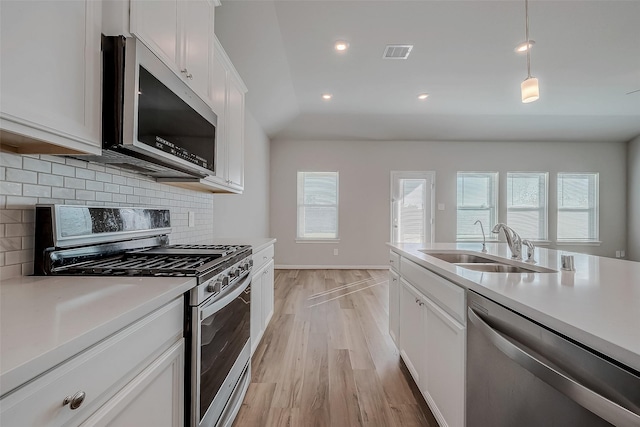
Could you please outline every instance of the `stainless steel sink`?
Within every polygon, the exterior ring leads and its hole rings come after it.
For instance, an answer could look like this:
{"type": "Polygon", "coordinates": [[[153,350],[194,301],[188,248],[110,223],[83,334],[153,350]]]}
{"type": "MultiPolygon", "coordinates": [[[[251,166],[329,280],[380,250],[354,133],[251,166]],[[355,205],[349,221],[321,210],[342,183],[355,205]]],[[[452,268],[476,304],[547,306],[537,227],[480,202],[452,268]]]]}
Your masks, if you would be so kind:
{"type": "Polygon", "coordinates": [[[428,255],[460,267],[476,271],[495,273],[555,273],[558,271],[539,266],[527,264],[502,258],[498,260],[475,254],[471,251],[441,251],[424,249],[419,251],[428,255]]]}
{"type": "Polygon", "coordinates": [[[427,250],[422,250],[420,251],[428,255],[450,263],[463,263],[467,264],[472,263],[494,263],[499,262],[492,259],[476,255],[466,253],[448,252],[431,252],[427,250]]]}
{"type": "Polygon", "coordinates": [[[457,266],[472,270],[485,272],[504,273],[533,273],[537,271],[517,266],[510,265],[497,263],[486,264],[472,263],[456,263],[457,266]]]}

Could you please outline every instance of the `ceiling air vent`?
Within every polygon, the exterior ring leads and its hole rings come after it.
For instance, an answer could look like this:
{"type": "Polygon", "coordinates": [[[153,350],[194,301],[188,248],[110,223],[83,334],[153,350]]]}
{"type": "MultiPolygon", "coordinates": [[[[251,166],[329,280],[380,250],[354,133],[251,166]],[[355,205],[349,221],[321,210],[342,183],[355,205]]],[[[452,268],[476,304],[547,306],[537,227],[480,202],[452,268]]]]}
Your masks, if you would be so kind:
{"type": "Polygon", "coordinates": [[[383,54],[383,59],[407,59],[410,53],[413,48],[413,45],[387,45],[383,54]]]}

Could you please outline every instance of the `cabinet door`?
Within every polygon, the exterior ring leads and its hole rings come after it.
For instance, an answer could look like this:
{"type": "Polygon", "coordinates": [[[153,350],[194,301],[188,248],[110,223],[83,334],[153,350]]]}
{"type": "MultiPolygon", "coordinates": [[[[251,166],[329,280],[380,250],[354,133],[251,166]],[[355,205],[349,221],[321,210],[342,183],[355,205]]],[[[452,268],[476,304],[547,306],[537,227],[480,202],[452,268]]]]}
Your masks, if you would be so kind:
{"type": "Polygon", "coordinates": [[[226,184],[227,167],[226,134],[226,113],[227,91],[227,80],[228,70],[225,61],[225,55],[216,37],[214,39],[214,45],[212,62],[210,96],[212,104],[212,109],[217,116],[216,137],[216,159],[215,176],[219,182],[226,184]]]}
{"type": "Polygon", "coordinates": [[[144,43],[161,59],[166,63],[179,71],[179,62],[180,60],[178,50],[179,45],[178,10],[178,0],[131,0],[130,13],[130,21],[131,33],[135,35],[144,43]]]}
{"type": "Polygon", "coordinates": [[[423,383],[425,387],[427,400],[435,416],[441,426],[456,427],[463,427],[465,418],[465,365],[466,329],[432,301],[425,299],[426,335],[427,339],[425,357],[427,362],[425,366],[423,383]]]}
{"type": "Polygon", "coordinates": [[[390,269],[389,272],[389,333],[395,344],[398,345],[399,329],[400,297],[399,296],[399,275],[394,270],[390,269]]]}
{"type": "Polygon", "coordinates": [[[181,339],[152,363],[88,419],[81,426],[98,426],[123,427],[134,426],[175,427],[182,426],[184,421],[184,340],[181,339]]]}
{"type": "MultiPolygon", "coordinates": [[[[87,0],[58,2],[42,1],[2,1],[0,7],[0,91],[2,98],[0,105],[1,128],[15,134],[51,143],[74,151],[99,154],[101,145],[100,85],[101,77],[101,2],[87,0]]],[[[12,145],[12,135],[2,134],[3,144],[12,145]]],[[[71,151],[52,147],[47,152],[56,153],[67,153],[71,151]]]]}
{"type": "Polygon", "coordinates": [[[213,15],[214,7],[210,0],[193,0],[179,3],[182,19],[181,44],[182,48],[181,69],[185,70],[184,76],[191,88],[207,102],[210,102],[209,95],[210,75],[209,71],[213,30],[213,15]]]}
{"type": "Polygon", "coordinates": [[[270,260],[263,273],[262,286],[263,308],[263,328],[265,331],[269,323],[274,312],[274,261],[270,260]]]}
{"type": "Polygon", "coordinates": [[[258,345],[263,333],[262,306],[263,308],[262,285],[264,269],[260,269],[253,273],[251,287],[251,308],[250,325],[251,345],[252,355],[258,345]]]}
{"type": "Polygon", "coordinates": [[[422,368],[424,361],[424,341],[423,296],[419,293],[409,284],[405,281],[401,279],[400,292],[400,330],[399,334],[400,342],[400,353],[416,383],[421,386],[422,368]]]}
{"type": "Polygon", "coordinates": [[[239,189],[243,189],[244,181],[244,98],[245,90],[242,84],[233,72],[229,76],[227,118],[227,146],[228,152],[227,156],[228,176],[229,184],[239,189]]]}

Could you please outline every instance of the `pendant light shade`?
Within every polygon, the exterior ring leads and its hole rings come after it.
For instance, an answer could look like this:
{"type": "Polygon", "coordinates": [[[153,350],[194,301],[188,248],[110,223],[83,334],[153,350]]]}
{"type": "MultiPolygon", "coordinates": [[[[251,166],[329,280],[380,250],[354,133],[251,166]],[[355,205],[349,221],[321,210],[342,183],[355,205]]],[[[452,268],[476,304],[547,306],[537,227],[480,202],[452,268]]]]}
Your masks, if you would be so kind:
{"type": "Polygon", "coordinates": [[[533,44],[529,36],[529,27],[528,4],[528,0],[525,0],[525,46],[527,46],[526,52],[527,64],[527,77],[521,84],[521,91],[522,103],[528,103],[533,102],[539,99],[539,86],[537,78],[532,77],[531,72],[531,48],[533,44]]]}
{"type": "Polygon", "coordinates": [[[529,77],[521,83],[521,87],[522,103],[529,103],[535,101],[539,99],[539,90],[538,79],[533,77],[529,77]]]}

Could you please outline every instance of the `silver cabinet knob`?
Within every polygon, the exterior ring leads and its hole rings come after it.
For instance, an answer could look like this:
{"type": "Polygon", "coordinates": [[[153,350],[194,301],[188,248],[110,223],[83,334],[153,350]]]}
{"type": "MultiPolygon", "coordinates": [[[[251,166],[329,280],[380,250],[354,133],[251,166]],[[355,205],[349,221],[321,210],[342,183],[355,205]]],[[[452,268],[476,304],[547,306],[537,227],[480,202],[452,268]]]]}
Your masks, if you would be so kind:
{"type": "Polygon", "coordinates": [[[186,68],[181,70],[181,73],[184,74],[187,79],[193,79],[193,75],[191,73],[190,74],[186,68]]]}
{"type": "Polygon", "coordinates": [[[75,394],[72,396],[66,396],[63,402],[63,406],[66,406],[68,404],[71,410],[75,410],[75,409],[79,408],[85,399],[86,395],[84,391],[80,391],[75,394]]]}

